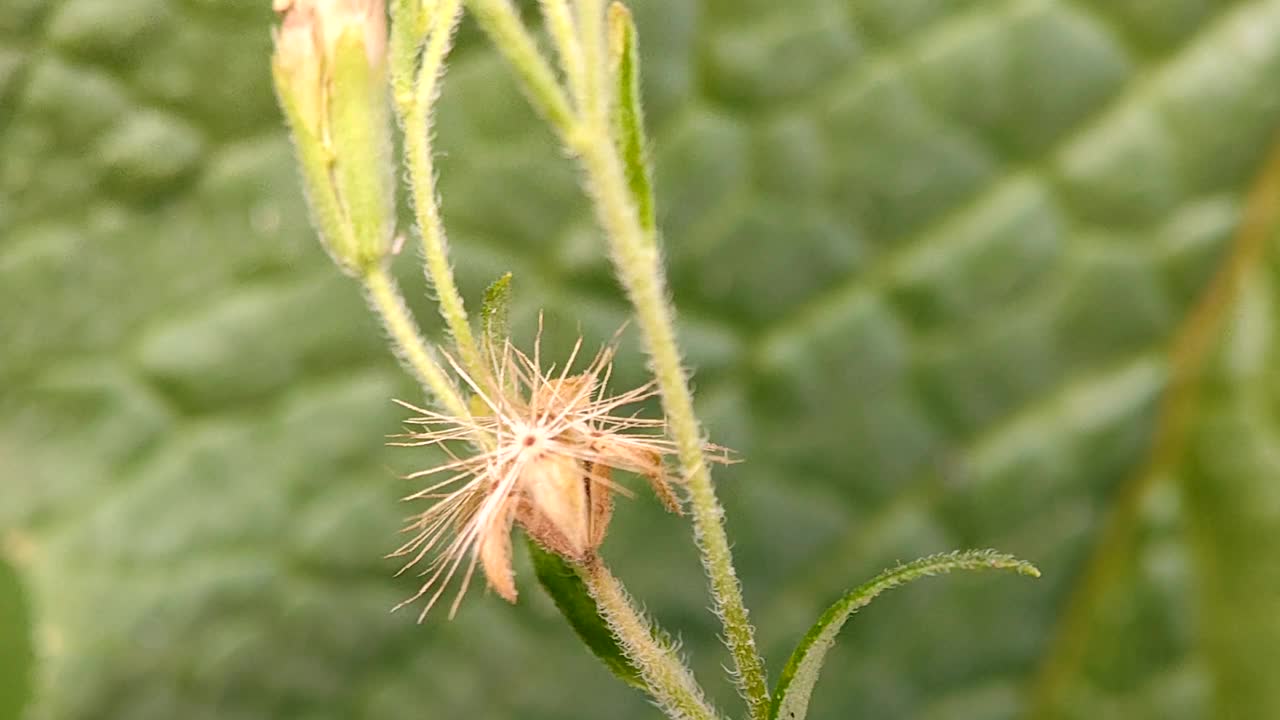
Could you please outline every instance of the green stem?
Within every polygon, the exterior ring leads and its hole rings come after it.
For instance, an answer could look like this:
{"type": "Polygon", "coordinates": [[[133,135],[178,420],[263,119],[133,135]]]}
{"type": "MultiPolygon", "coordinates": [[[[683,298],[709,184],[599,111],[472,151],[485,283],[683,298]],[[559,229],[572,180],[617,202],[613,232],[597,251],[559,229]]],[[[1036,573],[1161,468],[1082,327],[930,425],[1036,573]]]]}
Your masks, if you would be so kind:
{"type": "Polygon", "coordinates": [[[468,319],[464,301],[457,288],[449,258],[447,237],[437,202],[433,150],[431,141],[433,108],[444,72],[446,58],[452,46],[453,35],[461,15],[461,0],[443,0],[433,9],[411,97],[397,97],[396,106],[404,133],[405,152],[415,216],[419,230],[425,264],[425,275],[437,294],[441,314],[458,350],[460,362],[473,377],[484,377],[484,365],[468,319]]]}
{"type": "MultiPolygon", "coordinates": [[[[635,310],[637,321],[660,392],[690,498],[696,540],[709,578],[715,606],[723,625],[726,643],[735,661],[738,685],[748,704],[752,718],[766,719],[770,703],[764,664],[758,652],[723,522],[723,512],[711,481],[704,450],[705,439],[693,403],[674,328],[675,311],[671,304],[655,233],[644,230],[611,135],[608,120],[608,98],[600,85],[589,82],[595,107],[583,110],[588,122],[577,150],[593,193],[598,217],[609,239],[614,268],[635,310]]],[[[585,60],[589,71],[606,66],[602,14],[584,33],[585,60]],[[598,24],[599,37],[589,42],[585,37],[596,33],[598,24]]],[[[602,12],[600,0],[583,0],[583,5],[602,12]]]]}
{"type": "Polygon", "coordinates": [[[563,138],[570,137],[575,126],[574,115],[566,95],[551,66],[541,54],[533,37],[525,27],[511,0],[466,0],[466,4],[484,30],[520,76],[531,102],[563,138]]]}
{"type": "Polygon", "coordinates": [[[634,605],[633,601],[621,584],[609,571],[597,555],[579,566],[581,577],[604,619],[630,659],[638,669],[656,703],[671,717],[680,720],[717,720],[719,715],[706,700],[700,687],[673,647],[655,639],[652,625],[634,605]]]}
{"type": "Polygon", "coordinates": [[[548,34],[557,50],[562,70],[579,106],[585,93],[584,86],[586,69],[583,60],[583,55],[576,22],[571,11],[569,0],[540,0],[545,24],[548,34]]]}
{"type": "Polygon", "coordinates": [[[448,413],[459,418],[470,417],[469,408],[433,355],[403,299],[397,283],[383,264],[366,269],[361,278],[370,307],[376,312],[394,344],[395,353],[405,367],[448,413]]]}
{"type": "Polygon", "coordinates": [[[759,655],[733,563],[723,521],[723,510],[715,496],[704,452],[704,438],[681,361],[674,328],[674,310],[670,304],[655,231],[645,229],[635,207],[608,123],[610,96],[604,89],[603,74],[608,65],[602,0],[579,0],[577,19],[585,69],[582,96],[590,104],[580,107],[582,122],[574,118],[549,65],[542,58],[508,0],[466,0],[497,48],[504,53],[526,86],[526,92],[581,161],[601,224],[608,236],[615,270],[631,301],[660,392],[690,498],[696,540],[710,583],[713,598],[736,669],[738,685],[755,720],[766,719],[770,702],[763,660],[759,655]]]}
{"type": "Polygon", "coordinates": [[[610,65],[606,50],[604,0],[577,0],[577,25],[585,70],[579,100],[580,119],[589,129],[605,122],[609,111],[609,101],[605,91],[604,77],[610,65]]]}
{"type": "Polygon", "coordinates": [[[710,582],[716,609],[723,623],[726,643],[734,658],[739,684],[755,719],[767,718],[769,696],[763,662],[758,653],[723,523],[723,513],[711,481],[704,450],[704,436],[694,410],[691,392],[683,369],[674,329],[674,311],[667,301],[668,294],[656,242],[641,229],[621,170],[606,129],[596,142],[584,145],[581,157],[596,195],[598,215],[609,237],[615,269],[633,305],[639,327],[661,394],[668,424],[678,449],[678,457],[689,494],[696,539],[710,582]]]}

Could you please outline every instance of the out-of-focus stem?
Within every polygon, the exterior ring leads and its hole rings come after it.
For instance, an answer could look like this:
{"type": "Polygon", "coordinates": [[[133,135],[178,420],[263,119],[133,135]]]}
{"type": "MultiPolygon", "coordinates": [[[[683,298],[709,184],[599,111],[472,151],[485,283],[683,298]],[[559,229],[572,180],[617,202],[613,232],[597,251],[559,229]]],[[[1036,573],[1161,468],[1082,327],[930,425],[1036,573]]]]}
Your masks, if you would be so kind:
{"type": "Polygon", "coordinates": [[[579,106],[583,97],[586,68],[584,64],[581,44],[571,6],[570,0],[539,0],[547,31],[557,51],[565,78],[579,106]]]}
{"type": "Polygon", "coordinates": [[[569,137],[574,127],[574,114],[568,99],[551,66],[541,54],[533,37],[521,21],[519,14],[511,0],[466,0],[466,4],[496,47],[507,59],[522,79],[527,95],[534,106],[562,137],[569,137]]]}
{"type": "MultiPolygon", "coordinates": [[[[426,28],[427,36],[421,50],[420,66],[407,94],[398,88],[395,105],[404,133],[404,145],[414,210],[422,245],[426,276],[437,297],[441,314],[455,343],[461,364],[473,377],[483,377],[484,366],[467,314],[464,301],[457,288],[448,254],[448,243],[437,200],[432,139],[432,109],[440,91],[440,83],[462,8],[462,0],[441,0],[432,10],[426,28]]],[[[398,77],[413,72],[412,67],[396,67],[393,75],[398,77]]],[[[396,28],[392,37],[399,37],[402,29],[396,28]]],[[[411,55],[399,61],[411,62],[411,55]]]]}
{"type": "Polygon", "coordinates": [[[448,413],[459,418],[471,417],[469,408],[432,353],[403,299],[397,283],[385,266],[375,266],[365,270],[361,278],[370,307],[375,311],[393,342],[395,353],[405,367],[448,413]]]}

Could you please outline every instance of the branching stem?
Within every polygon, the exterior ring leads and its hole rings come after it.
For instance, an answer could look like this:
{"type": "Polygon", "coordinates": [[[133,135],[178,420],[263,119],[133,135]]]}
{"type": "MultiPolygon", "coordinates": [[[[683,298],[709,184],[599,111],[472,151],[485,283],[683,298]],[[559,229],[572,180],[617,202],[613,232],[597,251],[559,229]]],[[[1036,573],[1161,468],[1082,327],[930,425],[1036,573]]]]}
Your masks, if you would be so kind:
{"type": "MultiPolygon", "coordinates": [[[[575,90],[579,103],[575,114],[549,63],[543,58],[509,0],[465,0],[525,85],[526,93],[581,163],[600,223],[607,235],[615,271],[631,302],[659,389],[689,495],[697,543],[710,581],[712,595],[737,672],[737,681],[754,720],[767,719],[770,702],[764,665],[757,648],[723,524],[723,510],[716,497],[704,451],[704,435],[696,415],[675,332],[675,312],[670,302],[655,231],[643,227],[610,127],[611,95],[604,77],[608,64],[603,0],[577,0],[575,22],[579,42],[559,49],[562,57],[581,52],[583,72],[575,90]]],[[[552,41],[563,45],[562,33],[552,32],[552,41]]]]}
{"type": "Polygon", "coordinates": [[[540,52],[534,39],[522,22],[518,11],[511,0],[466,0],[466,4],[484,30],[491,38],[495,46],[506,58],[519,75],[524,85],[527,95],[534,106],[562,137],[569,137],[574,125],[574,114],[566,94],[556,77],[554,70],[540,52]]]}
{"type": "Polygon", "coordinates": [[[430,348],[420,333],[417,324],[405,303],[396,281],[385,266],[379,265],[365,270],[361,278],[370,307],[376,312],[394,345],[395,353],[405,367],[447,412],[460,418],[470,417],[468,406],[450,379],[436,360],[430,348]]]}
{"type": "MultiPolygon", "coordinates": [[[[675,312],[670,300],[656,234],[643,229],[609,125],[609,101],[602,78],[588,79],[588,97],[592,105],[583,109],[584,130],[576,135],[583,140],[575,148],[585,172],[600,222],[607,235],[616,272],[634,308],[638,326],[658,385],[690,498],[696,539],[710,582],[716,610],[723,623],[726,643],[734,659],[739,687],[747,701],[752,719],[765,720],[770,703],[764,664],[758,652],[723,522],[723,511],[712,484],[704,450],[705,440],[684,370],[675,329],[675,312]]],[[[583,47],[588,73],[601,72],[608,64],[605,54],[603,7],[601,0],[582,0],[583,47]]]]}
{"type": "MultiPolygon", "coordinates": [[[[393,74],[415,74],[410,93],[396,98],[395,106],[404,134],[404,145],[414,210],[422,245],[426,276],[438,299],[441,314],[454,341],[462,366],[474,376],[481,377],[485,368],[467,314],[464,301],[457,288],[449,258],[447,238],[438,206],[432,139],[432,110],[439,93],[447,56],[452,46],[453,35],[461,15],[462,0],[442,0],[432,10],[416,73],[413,67],[396,67],[393,74]]],[[[401,61],[411,62],[414,57],[408,56],[401,61]]]]}

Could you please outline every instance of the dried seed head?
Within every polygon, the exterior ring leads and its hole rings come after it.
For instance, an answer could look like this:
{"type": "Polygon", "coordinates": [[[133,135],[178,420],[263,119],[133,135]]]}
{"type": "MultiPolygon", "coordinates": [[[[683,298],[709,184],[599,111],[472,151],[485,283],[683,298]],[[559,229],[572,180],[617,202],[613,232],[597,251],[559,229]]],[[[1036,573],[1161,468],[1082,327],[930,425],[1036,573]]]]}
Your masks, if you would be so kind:
{"type": "Polygon", "coordinates": [[[582,346],[580,340],[561,372],[543,371],[536,361],[507,343],[482,382],[470,377],[454,363],[454,369],[476,394],[471,416],[460,418],[400,403],[419,414],[407,421],[413,431],[399,437],[395,445],[440,448],[449,460],[408,477],[435,479],[407,500],[433,500],[433,505],[410,522],[411,539],[392,555],[408,558],[402,572],[424,561],[424,582],[418,593],[401,605],[427,597],[423,618],[457,574],[463,578],[450,614],[455,611],[478,565],[494,591],[511,602],[517,598],[511,563],[511,529],[518,523],[534,541],[573,562],[585,561],[603,542],[612,513],[614,492],[630,493],[613,481],[613,469],[645,475],[665,505],[678,512],[679,504],[666,476],[664,458],[676,450],[665,434],[665,421],[623,414],[624,409],[655,396],[653,383],[610,397],[605,391],[611,372],[612,349],[602,350],[580,374],[567,373],[582,346]]]}

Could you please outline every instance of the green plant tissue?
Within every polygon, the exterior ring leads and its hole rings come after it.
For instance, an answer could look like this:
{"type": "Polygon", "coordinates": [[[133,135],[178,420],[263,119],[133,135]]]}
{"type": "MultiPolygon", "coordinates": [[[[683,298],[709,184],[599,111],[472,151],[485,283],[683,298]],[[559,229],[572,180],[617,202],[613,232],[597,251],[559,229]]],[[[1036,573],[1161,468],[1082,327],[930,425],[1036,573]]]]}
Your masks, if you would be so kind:
{"type": "MultiPolygon", "coordinates": [[[[1224,309],[1181,441],[1160,476],[1143,480],[1184,331],[1249,229],[1246,211],[1280,120],[1280,3],[1275,0],[635,0],[659,223],[700,410],[714,442],[733,448],[742,462],[714,472],[771,680],[814,618],[843,592],[899,561],[956,548],[993,547],[1036,563],[1042,581],[954,576],[907,588],[853,618],[823,671],[810,718],[1008,719],[1121,717],[1199,720],[1280,718],[1280,584],[1273,550],[1280,541],[1277,238],[1269,231],[1224,309]]],[[[454,621],[388,610],[417,588],[392,560],[410,486],[396,476],[426,465],[411,449],[384,447],[405,414],[389,400],[425,401],[395,364],[355,285],[334,270],[310,228],[269,74],[271,3],[198,0],[8,0],[0,18],[0,544],[21,585],[0,582],[0,609],[27,603],[30,621],[0,616],[0,638],[29,636],[36,650],[26,720],[307,718],[646,719],[657,712],[583,650],[521,560],[517,608],[477,590],[454,621]]],[[[438,120],[440,191],[459,283],[474,312],[489,281],[510,270],[518,286],[510,323],[526,342],[545,308],[544,352],[562,357],[579,331],[594,349],[628,319],[575,171],[469,20],[447,75],[438,120]]],[[[727,664],[686,525],[643,493],[621,500],[604,555],[650,612],[674,630],[704,682],[727,664]]],[[[437,338],[439,323],[412,250],[395,263],[418,317],[437,338]]],[[[619,356],[618,386],[645,377],[632,329],[619,356]]],[[[717,703],[738,709],[732,688],[715,685],[717,703]]],[[[15,705],[2,678],[0,713],[15,705]]]]}

